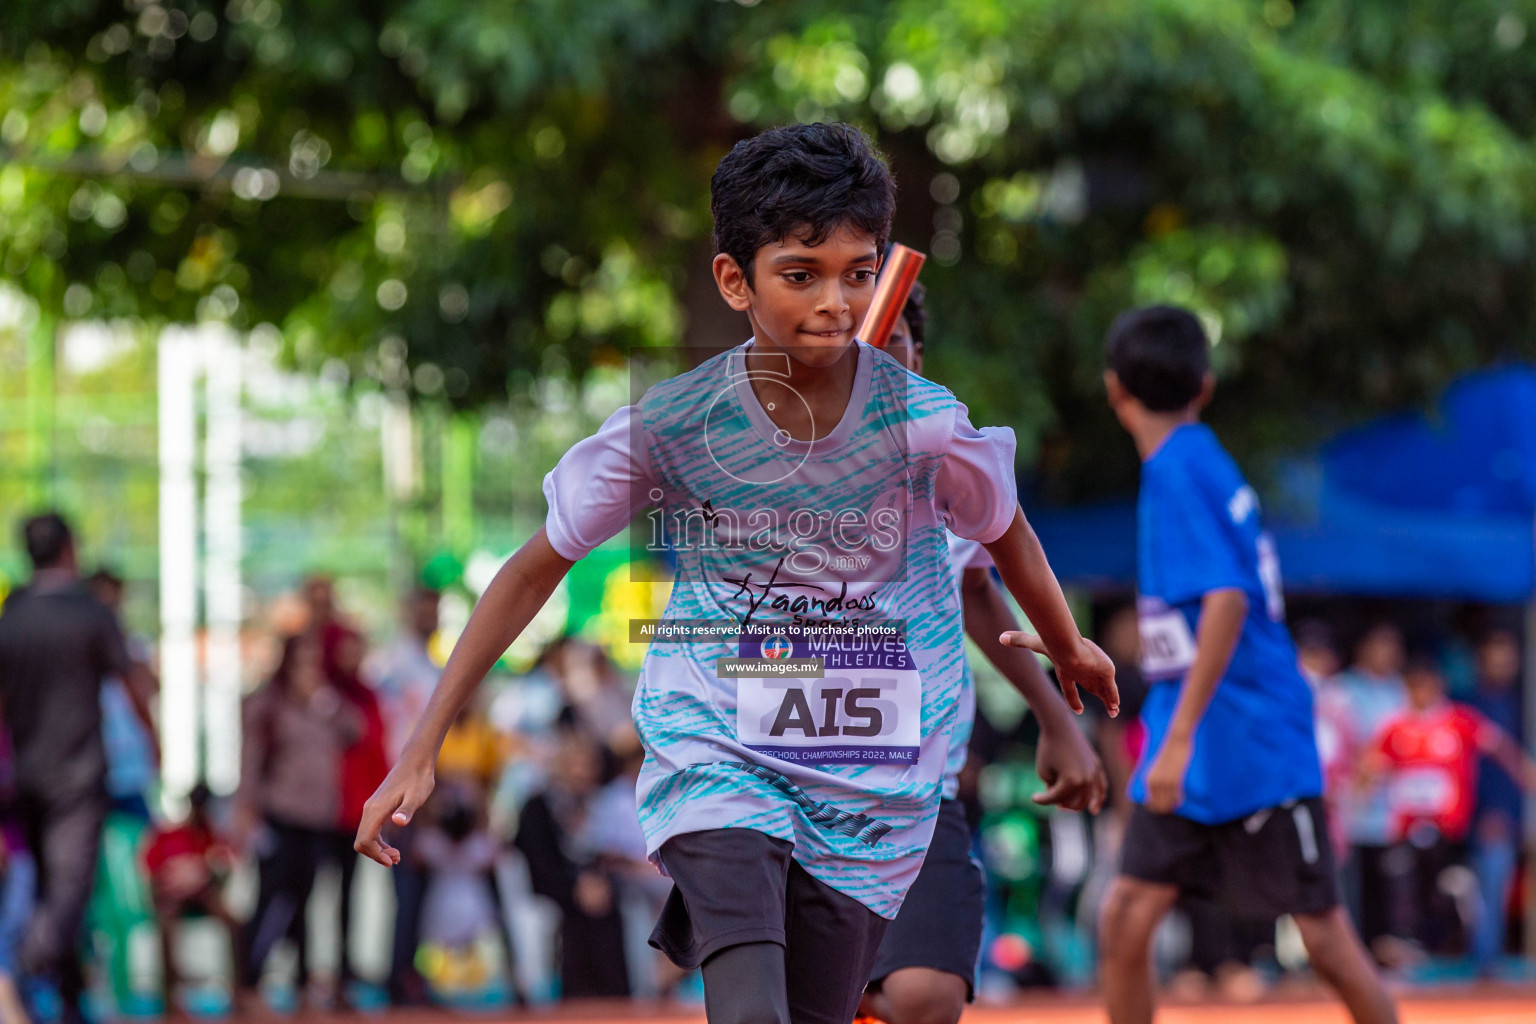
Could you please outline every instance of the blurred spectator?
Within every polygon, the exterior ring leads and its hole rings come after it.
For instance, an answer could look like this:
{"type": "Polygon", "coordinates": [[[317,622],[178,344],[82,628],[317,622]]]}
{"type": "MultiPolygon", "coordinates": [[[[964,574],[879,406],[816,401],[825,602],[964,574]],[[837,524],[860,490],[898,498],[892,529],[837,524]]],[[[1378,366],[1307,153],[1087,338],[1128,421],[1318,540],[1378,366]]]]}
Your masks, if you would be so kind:
{"type": "MultiPolygon", "coordinates": [[[[1389,896],[1383,862],[1392,840],[1392,824],[1384,788],[1376,785],[1351,787],[1340,797],[1340,818],[1351,849],[1343,870],[1345,895],[1363,941],[1370,945],[1388,932],[1387,912],[1389,896]]],[[[1353,749],[1362,750],[1370,745],[1384,723],[1407,708],[1407,697],[1401,675],[1404,659],[1403,636],[1396,625],[1384,621],[1373,624],[1357,641],[1351,666],[1336,677],[1338,692],[1353,730],[1353,749]]],[[[1358,775],[1359,763],[1350,766],[1350,776],[1358,775]]]]}
{"type": "Polygon", "coordinates": [[[1085,702],[1096,722],[1097,748],[1109,778],[1109,802],[1122,827],[1130,812],[1131,804],[1127,794],[1129,780],[1141,752],[1144,736],[1139,713],[1148,688],[1140,668],[1140,641],[1137,611],[1134,605],[1127,605],[1120,608],[1105,621],[1099,632],[1100,643],[1115,665],[1117,686],[1121,697],[1120,714],[1110,719],[1097,702],[1085,702]]]}
{"type": "MultiPolygon", "coordinates": [[[[456,718],[445,737],[434,769],[439,787],[448,786],[458,802],[440,810],[439,814],[458,813],[461,805],[469,807],[478,829],[484,827],[489,796],[501,774],[506,758],[508,740],[491,725],[485,713],[473,705],[465,707],[456,718]]],[[[503,940],[507,956],[507,978],[514,979],[513,936],[506,924],[506,902],[495,871],[494,855],[484,868],[481,889],[490,896],[489,912],[503,940]]],[[[450,861],[459,865],[462,860],[461,854],[454,854],[450,861]]],[[[522,999],[513,981],[514,1000],[522,999]]],[[[436,880],[434,875],[429,881],[429,890],[436,880]]]]}
{"type": "Polygon", "coordinates": [[[19,951],[34,905],[34,895],[37,877],[35,863],[21,838],[19,829],[12,825],[0,830],[0,1024],[30,1024],[31,1018],[23,1002],[18,985],[21,975],[19,951]]]}
{"type": "MultiPolygon", "coordinates": [[[[151,665],[151,653],[145,639],[123,630],[131,668],[125,675],[108,677],[103,683],[101,699],[104,741],[108,766],[107,787],[114,811],[132,816],[146,823],[151,819],[148,798],[157,781],[159,756],[154,724],[148,711],[158,691],[158,680],[151,665]]],[[[107,568],[100,568],[86,580],[87,589],[110,610],[121,626],[121,606],[124,594],[123,580],[107,568]]]]}
{"type": "Polygon", "coordinates": [[[631,708],[633,696],[601,648],[588,642],[572,641],[561,646],[559,678],[566,704],[570,710],[573,723],[594,739],[607,753],[624,745],[633,731],[631,708]]]}
{"type": "Polygon", "coordinates": [[[8,734],[0,729],[0,1024],[30,1024],[30,1018],[23,1002],[18,985],[21,978],[19,952],[35,903],[37,878],[36,863],[26,844],[15,811],[15,765],[8,734]]]}
{"type": "Polygon", "coordinates": [[[480,795],[488,792],[498,778],[505,760],[507,741],[490,723],[485,713],[472,704],[466,706],[455,719],[445,737],[434,770],[438,782],[449,781],[461,783],[480,795]]]}
{"type": "Polygon", "coordinates": [[[375,694],[362,680],[360,673],[367,646],[360,634],[334,616],[319,626],[323,667],[327,681],[352,710],[362,729],[342,753],[339,816],[326,835],[326,858],[339,870],[338,971],[336,990],[338,1000],[345,1004],[349,1001],[349,986],[353,976],[351,960],[351,929],[354,881],[358,855],[352,846],[362,818],[364,804],[385,777],[390,763],[386,750],[385,723],[381,706],[375,694]]]}
{"type": "Polygon", "coordinates": [[[164,1011],[167,1016],[184,1017],[175,997],[179,976],[176,953],[181,921],[190,916],[209,916],[223,925],[229,937],[232,979],[241,977],[241,929],[225,903],[224,888],[233,866],[234,851],[215,830],[208,813],[212,793],[201,783],[189,793],[189,813],[185,821],[156,828],[143,854],[161,943],[164,1011]]]}
{"type": "Polygon", "coordinates": [[[1435,658],[1424,653],[1410,660],[1405,677],[1410,708],[1388,720],[1367,752],[1362,781],[1383,780],[1388,794],[1394,861],[1392,903],[1394,936],[1415,942],[1430,952],[1449,952],[1457,914],[1454,887],[1447,885],[1446,870],[1464,862],[1474,805],[1479,758],[1485,755],[1494,759],[1529,791],[1536,791],[1536,767],[1507,732],[1476,711],[1447,699],[1445,679],[1435,658]]]}
{"type": "Polygon", "coordinates": [[[491,884],[497,845],[483,826],[483,795],[472,783],[451,781],[439,787],[435,799],[435,821],[423,827],[412,853],[429,875],[421,915],[420,938],[449,963],[475,960],[476,949],[484,939],[504,932],[498,917],[499,904],[491,884]]]}
{"type": "Polygon", "coordinates": [[[633,995],[660,998],[670,995],[685,974],[658,950],[649,947],[648,938],[665,905],[672,885],[648,859],[646,841],[638,817],[636,788],[645,753],[637,735],[631,727],[627,743],[620,743],[615,752],[618,771],[594,796],[581,834],[577,837],[576,846],[613,879],[626,933],[626,956],[633,995]]]}
{"type": "Polygon", "coordinates": [[[105,749],[102,736],[101,689],[106,677],[124,677],[131,670],[126,645],[114,616],[79,582],[73,536],[63,517],[51,513],[28,519],[22,527],[22,541],[35,570],[29,584],[12,594],[0,614],[0,695],[15,754],[18,815],[28,847],[36,853],[39,898],[23,940],[20,959],[25,973],[58,982],[65,1020],[81,1020],[79,1002],[84,985],[80,956],[83,919],[93,880],[107,806],[105,749]]]}
{"type": "Polygon", "coordinates": [[[335,625],[354,633],[359,632],[356,626],[339,608],[336,600],[334,579],[322,573],[315,573],[306,578],[302,586],[302,594],[307,616],[306,628],[311,632],[320,633],[328,626],[335,625]]]}
{"type": "MultiPolygon", "coordinates": [[[[273,946],[301,921],[313,886],[317,866],[341,815],[341,763],[343,751],[362,734],[361,715],[325,679],[320,638],[311,632],[288,638],[279,664],[270,681],[246,699],[244,714],[243,770],[237,801],[238,839],[257,853],[260,885],[255,913],[246,926],[244,983],[255,986],[273,946]]],[[[307,987],[306,964],[301,959],[298,989],[302,994],[307,987]]]]}
{"type": "Polygon", "coordinates": [[[552,754],[555,744],[555,724],[564,709],[564,650],[575,641],[562,637],[545,646],[535,664],[525,676],[495,695],[488,709],[488,720],[502,735],[506,743],[507,758],[491,799],[492,830],[508,838],[515,832],[516,821],[524,801],[544,784],[543,765],[552,754]]]}
{"type": "Polygon", "coordinates": [[[563,998],[627,996],[630,990],[624,947],[624,933],[613,877],[580,842],[600,780],[602,750],[582,729],[564,728],[550,766],[547,788],[531,797],[522,809],[515,843],[527,860],[533,893],[552,899],[561,910],[560,943],[560,983],[563,998]]]}
{"type": "MultiPolygon", "coordinates": [[[[1522,833],[1523,800],[1520,786],[1499,762],[1485,762],[1479,771],[1472,833],[1471,864],[1478,880],[1481,908],[1474,930],[1473,953],[1481,972],[1489,973],[1504,950],[1510,900],[1522,833]]],[[[1523,750],[1523,721],[1520,686],[1522,664],[1519,638],[1510,630],[1496,629],[1486,632],[1477,646],[1475,658],[1476,687],[1467,704],[1512,737],[1523,750]]]]}
{"type": "Polygon", "coordinates": [[[1337,678],[1341,665],[1332,630],[1322,620],[1308,619],[1297,623],[1293,630],[1300,670],[1313,689],[1316,739],[1324,782],[1324,798],[1330,835],[1341,864],[1347,859],[1349,845],[1342,819],[1345,814],[1340,802],[1354,789],[1359,760],[1359,742],[1348,698],[1337,678]]]}
{"type": "Polygon", "coordinates": [[[429,645],[439,626],[440,592],[424,587],[412,589],[402,602],[400,632],[393,643],[369,656],[364,675],[371,681],[385,719],[386,752],[391,766],[397,759],[406,739],[419,720],[442,672],[429,653],[429,645]]]}
{"type": "MultiPolygon", "coordinates": [[[[395,642],[369,660],[367,668],[384,717],[386,750],[391,766],[397,759],[405,740],[418,721],[438,681],[440,670],[429,654],[428,644],[438,628],[440,594],[423,586],[412,591],[402,603],[402,630],[395,642]]],[[[412,852],[417,830],[390,828],[388,840],[402,852],[402,861],[390,872],[396,903],[388,985],[390,1000],[396,1006],[422,1005],[428,1000],[425,985],[414,964],[420,937],[420,912],[426,881],[425,873],[412,852]]]]}

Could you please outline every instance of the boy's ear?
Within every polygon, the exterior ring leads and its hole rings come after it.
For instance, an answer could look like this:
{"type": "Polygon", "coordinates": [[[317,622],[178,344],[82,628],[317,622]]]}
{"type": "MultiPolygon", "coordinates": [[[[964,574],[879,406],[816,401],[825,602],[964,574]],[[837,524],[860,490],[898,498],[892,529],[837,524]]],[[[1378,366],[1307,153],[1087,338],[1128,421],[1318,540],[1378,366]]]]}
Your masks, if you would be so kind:
{"type": "Polygon", "coordinates": [[[1204,409],[1213,398],[1216,385],[1216,379],[1213,373],[1208,371],[1203,375],[1201,390],[1194,403],[1197,409],[1204,409]]]}
{"type": "Polygon", "coordinates": [[[721,296],[735,311],[747,312],[751,306],[750,293],[750,284],[745,273],[733,257],[725,253],[720,253],[713,258],[712,270],[721,296]]]}
{"type": "Polygon", "coordinates": [[[1105,369],[1103,377],[1108,402],[1112,407],[1120,404],[1127,396],[1124,387],[1115,371],[1111,369],[1105,369]]]}

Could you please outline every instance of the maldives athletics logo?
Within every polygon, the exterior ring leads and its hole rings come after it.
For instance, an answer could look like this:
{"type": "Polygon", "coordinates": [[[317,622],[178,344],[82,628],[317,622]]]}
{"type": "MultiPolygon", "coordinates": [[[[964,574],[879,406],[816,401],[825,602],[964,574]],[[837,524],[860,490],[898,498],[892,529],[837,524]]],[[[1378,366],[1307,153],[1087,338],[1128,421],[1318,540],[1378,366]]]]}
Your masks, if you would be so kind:
{"type": "Polygon", "coordinates": [[[767,638],[761,645],[761,656],[766,659],[775,660],[784,660],[792,657],[794,650],[793,645],[789,639],[781,634],[767,638]]]}

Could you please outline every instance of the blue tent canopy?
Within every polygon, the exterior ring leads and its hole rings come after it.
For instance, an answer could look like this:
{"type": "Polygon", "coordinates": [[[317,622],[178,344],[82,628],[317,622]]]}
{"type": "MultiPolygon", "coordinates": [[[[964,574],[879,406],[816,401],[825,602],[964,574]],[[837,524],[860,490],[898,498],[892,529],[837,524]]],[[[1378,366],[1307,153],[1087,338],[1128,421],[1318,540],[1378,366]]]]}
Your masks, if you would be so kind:
{"type": "MultiPolygon", "coordinates": [[[[1477,372],[1456,382],[1445,394],[1434,417],[1412,414],[1391,416],[1346,433],[1326,445],[1314,460],[1297,463],[1287,474],[1285,515],[1269,515],[1288,588],[1304,591],[1516,603],[1531,599],[1536,584],[1536,370],[1522,365],[1477,372]]],[[[1096,590],[1134,585],[1135,506],[1123,503],[1064,510],[1032,510],[1030,517],[1060,578],[1096,590]]]]}

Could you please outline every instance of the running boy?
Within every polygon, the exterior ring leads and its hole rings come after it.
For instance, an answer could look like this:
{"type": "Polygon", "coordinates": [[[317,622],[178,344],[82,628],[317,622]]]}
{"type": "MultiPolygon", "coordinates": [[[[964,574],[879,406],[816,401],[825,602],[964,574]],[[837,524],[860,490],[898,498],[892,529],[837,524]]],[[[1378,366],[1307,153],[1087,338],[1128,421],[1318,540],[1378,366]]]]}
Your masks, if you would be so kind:
{"type": "Polygon", "coordinates": [[[1124,313],[1109,330],[1105,382],[1111,407],[1134,441],[1143,463],[1138,509],[1138,581],[1143,670],[1151,685],[1143,706],[1147,754],[1131,779],[1134,808],[1124,841],[1122,866],[1102,909],[1099,929],[1105,997],[1113,1024],[1148,1024],[1154,1012],[1148,945],[1158,923],[1183,891],[1208,891],[1237,915],[1260,918],[1294,915],[1315,970],[1335,988],[1357,1023],[1395,1021],[1395,1011],[1338,900],[1334,861],[1325,822],[1310,689],[1300,673],[1284,619],[1280,574],[1272,539],[1262,528],[1256,495],[1199,415],[1214,391],[1207,341],[1199,321],[1183,308],[1151,307],[1124,313]]]}
{"type": "Polygon", "coordinates": [[[888,918],[894,917],[932,834],[960,689],[960,626],[946,559],[945,528],[983,542],[1050,652],[1065,686],[1080,685],[1114,703],[1112,669],[1102,652],[1081,637],[1014,493],[1011,434],[975,430],[951,393],[903,370],[853,339],[868,305],[894,205],[893,179],[860,132],[843,124],[775,128],[739,144],[720,162],[712,182],[717,286],[729,306],[748,315],[753,339],[653,388],[569,452],[545,480],[546,525],[504,565],[476,608],[400,761],[369,803],[356,848],[387,865],[397,852],[378,837],[384,822],[407,823],[431,790],[433,757],[456,711],[574,563],[652,505],[648,520],[670,538],[678,566],[664,625],[675,632],[698,621],[731,624],[731,638],[652,643],[642,667],[632,710],[647,753],[636,792],[650,853],[675,886],[652,941],[682,967],[702,966],[709,1020],[845,1024],[854,1014],[888,918]],[[824,678],[791,678],[769,668],[787,660],[824,678]]]}
{"type": "MultiPolygon", "coordinates": [[[[954,1024],[972,999],[985,915],[985,880],[980,866],[970,857],[971,835],[957,792],[960,772],[965,765],[975,708],[973,680],[968,665],[963,668],[960,716],[951,738],[936,829],[919,874],[897,916],[884,935],[861,1011],[888,1024],[954,1024]]],[[[1104,769],[1032,653],[1000,643],[1000,634],[1018,629],[1016,620],[990,577],[991,561],[981,543],[947,534],[950,559],[956,575],[966,633],[1027,701],[1041,725],[1035,768],[1048,790],[1034,797],[1036,802],[1098,813],[1108,787],[1104,769]]],[[[886,347],[889,355],[913,373],[922,374],[926,332],[924,289],[916,284],[886,347]]]]}

